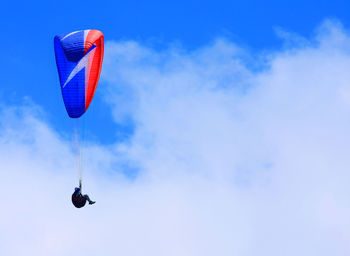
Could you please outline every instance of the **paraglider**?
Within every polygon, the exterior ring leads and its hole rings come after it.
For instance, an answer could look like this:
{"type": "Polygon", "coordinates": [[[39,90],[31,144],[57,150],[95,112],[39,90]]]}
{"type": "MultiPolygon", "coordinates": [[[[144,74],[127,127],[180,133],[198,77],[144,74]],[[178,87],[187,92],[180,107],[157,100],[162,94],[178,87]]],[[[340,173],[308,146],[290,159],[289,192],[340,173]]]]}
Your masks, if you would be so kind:
{"type": "MultiPolygon", "coordinates": [[[[104,42],[104,37],[101,31],[90,29],[92,30],[82,30],[55,36],[54,41],[54,45],[56,61],[64,104],[67,112],[70,118],[76,119],[76,125],[79,129],[79,119],[87,110],[93,98],[99,79],[103,60],[104,42]]],[[[82,179],[81,171],[82,165],[80,157],[80,134],[77,128],[75,136],[77,142],[76,143],[78,162],[77,166],[79,175],[79,187],[72,196],[72,203],[78,208],[83,207],[88,199],[90,204],[95,203],[88,198],[81,194],[81,188],[82,179]],[[75,203],[79,201],[81,203],[75,203]]]]}
{"type": "Polygon", "coordinates": [[[79,187],[76,187],[72,195],[72,201],[73,205],[77,208],[81,208],[81,207],[85,206],[86,202],[87,201],[88,201],[90,205],[95,203],[95,201],[92,201],[88,195],[86,194],[82,194],[81,186],[81,182],[79,185],[79,187]]]}

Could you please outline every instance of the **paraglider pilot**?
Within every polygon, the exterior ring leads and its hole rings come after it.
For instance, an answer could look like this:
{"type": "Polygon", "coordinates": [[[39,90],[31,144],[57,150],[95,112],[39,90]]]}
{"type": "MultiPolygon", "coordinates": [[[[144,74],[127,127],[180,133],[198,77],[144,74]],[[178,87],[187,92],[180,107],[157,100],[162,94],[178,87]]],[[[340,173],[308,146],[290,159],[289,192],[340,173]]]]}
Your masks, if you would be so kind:
{"type": "Polygon", "coordinates": [[[87,194],[83,195],[81,192],[81,183],[80,181],[79,187],[76,187],[74,193],[72,195],[72,202],[75,207],[79,208],[83,207],[86,203],[87,200],[91,206],[93,203],[94,205],[95,201],[92,201],[87,194]]]}

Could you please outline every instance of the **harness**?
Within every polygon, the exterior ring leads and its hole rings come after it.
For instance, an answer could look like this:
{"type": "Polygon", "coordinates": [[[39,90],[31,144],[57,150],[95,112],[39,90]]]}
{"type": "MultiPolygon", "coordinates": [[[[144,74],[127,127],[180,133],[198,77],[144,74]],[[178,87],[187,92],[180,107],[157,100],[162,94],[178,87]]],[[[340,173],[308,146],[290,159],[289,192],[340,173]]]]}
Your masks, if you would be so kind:
{"type": "Polygon", "coordinates": [[[72,197],[71,199],[73,204],[76,208],[80,208],[84,206],[85,206],[86,202],[87,201],[85,197],[84,198],[80,192],[79,195],[75,195],[75,192],[74,194],[73,192],[72,197]]]}

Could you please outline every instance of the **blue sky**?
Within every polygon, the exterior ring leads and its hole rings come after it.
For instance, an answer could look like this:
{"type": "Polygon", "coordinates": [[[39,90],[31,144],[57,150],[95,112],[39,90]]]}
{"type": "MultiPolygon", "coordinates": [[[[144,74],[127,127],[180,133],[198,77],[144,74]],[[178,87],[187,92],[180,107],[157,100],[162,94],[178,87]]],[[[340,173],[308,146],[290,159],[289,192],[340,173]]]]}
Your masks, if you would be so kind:
{"type": "MultiPolygon", "coordinates": [[[[4,102],[20,103],[27,96],[46,110],[48,119],[59,130],[68,131],[67,120],[61,100],[53,52],[53,37],[58,34],[86,28],[100,29],[105,35],[105,40],[135,40],[151,47],[156,50],[167,48],[172,45],[180,45],[185,50],[192,50],[210,43],[218,37],[225,37],[230,39],[253,52],[272,51],[283,47],[283,42],[275,33],[276,27],[307,37],[312,36],[316,27],[326,18],[336,18],[346,26],[350,23],[348,12],[350,4],[346,1],[220,1],[105,1],[97,3],[93,1],[31,1],[13,2],[7,1],[2,6],[3,13],[0,19],[2,26],[1,44],[4,50],[2,54],[3,61],[0,65],[3,75],[0,79],[2,85],[1,94],[4,102]]],[[[110,108],[105,103],[100,94],[103,90],[103,81],[101,81],[97,94],[87,115],[87,121],[95,120],[88,125],[93,138],[107,144],[125,137],[132,131],[132,123],[117,125],[111,121],[110,108]],[[121,133],[117,136],[116,129],[121,133]]]]}
{"type": "Polygon", "coordinates": [[[180,1],[164,3],[133,1],[99,3],[86,1],[32,2],[2,3],[1,32],[2,60],[0,64],[0,190],[2,207],[0,213],[0,255],[58,255],[203,256],[296,256],[340,256],[349,255],[350,227],[350,172],[350,61],[349,4],[344,1],[283,1],[202,2],[180,1]],[[88,132],[82,155],[84,190],[97,204],[76,210],[69,199],[78,179],[71,136],[71,125],[62,101],[54,57],[53,42],[54,35],[85,28],[95,28],[104,32],[106,43],[101,79],[85,120],[88,132]]]}

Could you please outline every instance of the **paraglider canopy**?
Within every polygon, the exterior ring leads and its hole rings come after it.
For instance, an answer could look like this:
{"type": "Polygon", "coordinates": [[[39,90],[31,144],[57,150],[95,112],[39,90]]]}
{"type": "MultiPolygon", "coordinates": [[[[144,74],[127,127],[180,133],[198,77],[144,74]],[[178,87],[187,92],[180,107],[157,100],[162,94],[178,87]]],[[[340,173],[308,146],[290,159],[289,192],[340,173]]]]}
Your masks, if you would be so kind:
{"type": "Polygon", "coordinates": [[[89,106],[95,93],[101,70],[103,58],[104,44],[104,37],[101,31],[91,29],[89,30],[83,30],[59,35],[54,38],[54,42],[56,61],[64,103],[68,114],[72,118],[78,118],[85,113],[89,106]]]}

